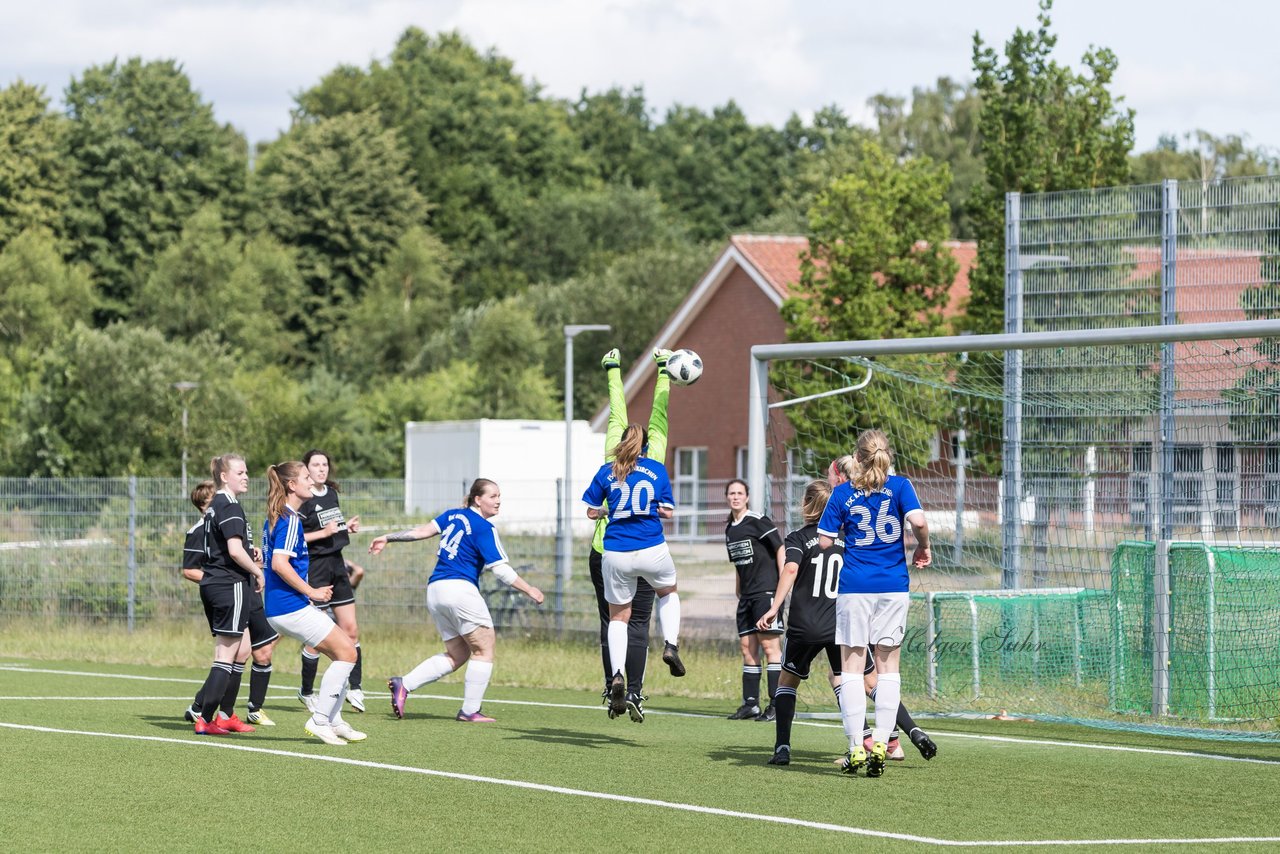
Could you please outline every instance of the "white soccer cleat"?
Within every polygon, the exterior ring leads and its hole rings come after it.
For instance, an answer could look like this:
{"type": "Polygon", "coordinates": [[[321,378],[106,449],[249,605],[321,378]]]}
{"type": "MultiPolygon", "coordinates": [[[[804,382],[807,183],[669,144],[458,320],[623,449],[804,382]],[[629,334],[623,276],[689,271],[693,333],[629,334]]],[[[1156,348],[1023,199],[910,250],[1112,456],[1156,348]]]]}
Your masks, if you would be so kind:
{"type": "Polygon", "coordinates": [[[275,722],[266,714],[264,710],[252,710],[247,713],[247,722],[256,726],[275,726],[275,722]]]}
{"type": "Polygon", "coordinates": [[[310,718],[304,726],[304,732],[315,737],[327,744],[336,746],[345,745],[347,742],[335,732],[335,728],[327,724],[316,724],[310,718]]]}
{"type": "Polygon", "coordinates": [[[364,713],[366,709],[364,695],[362,689],[349,689],[346,696],[347,701],[356,712],[364,713]]]}
{"type": "Polygon", "coordinates": [[[315,702],[317,695],[313,693],[311,694],[303,694],[300,690],[297,695],[299,700],[309,712],[314,714],[315,710],[315,702]]]}
{"type": "Polygon", "coordinates": [[[350,742],[359,742],[367,739],[367,734],[356,730],[348,723],[344,721],[340,721],[337,723],[333,724],[331,728],[334,734],[340,738],[350,742]]]}

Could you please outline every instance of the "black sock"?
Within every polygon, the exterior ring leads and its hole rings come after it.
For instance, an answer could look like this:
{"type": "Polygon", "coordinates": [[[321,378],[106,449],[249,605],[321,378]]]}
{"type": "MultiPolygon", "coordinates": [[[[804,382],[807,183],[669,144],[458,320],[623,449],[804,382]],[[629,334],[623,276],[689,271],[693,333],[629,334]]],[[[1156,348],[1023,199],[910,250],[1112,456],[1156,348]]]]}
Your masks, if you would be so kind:
{"type": "Polygon", "coordinates": [[[215,719],[218,703],[225,692],[231,675],[232,663],[217,662],[215,661],[200,693],[206,698],[208,711],[202,711],[202,716],[206,723],[211,723],[215,719]]]}
{"type": "Polygon", "coordinates": [[[648,644],[646,639],[637,643],[637,639],[629,638],[625,664],[628,688],[629,692],[638,695],[642,693],[643,684],[647,662],[648,644]]]}
{"type": "Polygon", "coordinates": [[[912,730],[917,728],[916,724],[906,708],[904,704],[900,703],[897,713],[896,722],[897,728],[903,732],[910,734],[912,730]]]}
{"type": "Polygon", "coordinates": [[[779,680],[781,672],[781,663],[769,663],[767,666],[767,682],[769,690],[770,704],[772,704],[774,696],[779,689],[779,680]]]}
{"type": "Polygon", "coordinates": [[[242,677],[244,670],[244,662],[236,662],[231,665],[231,670],[226,688],[220,706],[220,711],[229,717],[235,713],[235,707],[242,681],[242,677]]]}
{"type": "Polygon", "coordinates": [[[797,700],[796,688],[790,687],[778,687],[771,698],[776,714],[776,722],[775,751],[782,746],[789,746],[793,719],[795,715],[797,700]]]}
{"type": "Polygon", "coordinates": [[[314,685],[318,669],[318,654],[308,654],[305,650],[302,652],[301,673],[301,680],[300,693],[304,695],[310,695],[314,693],[314,685]]]}
{"type": "Polygon", "coordinates": [[[272,671],[272,664],[262,665],[254,663],[251,668],[250,686],[248,706],[251,711],[257,711],[263,707],[267,694],[272,671]]]}
{"type": "Polygon", "coordinates": [[[362,652],[360,644],[356,642],[355,646],[357,657],[356,661],[348,680],[350,690],[361,690],[362,670],[362,652]]]}
{"type": "Polygon", "coordinates": [[[191,705],[191,709],[198,715],[202,712],[203,705],[204,685],[202,683],[202,686],[197,692],[191,705]]]}
{"type": "Polygon", "coordinates": [[[744,665],[742,669],[742,693],[743,703],[747,705],[758,704],[761,669],[759,665],[744,665]]]}

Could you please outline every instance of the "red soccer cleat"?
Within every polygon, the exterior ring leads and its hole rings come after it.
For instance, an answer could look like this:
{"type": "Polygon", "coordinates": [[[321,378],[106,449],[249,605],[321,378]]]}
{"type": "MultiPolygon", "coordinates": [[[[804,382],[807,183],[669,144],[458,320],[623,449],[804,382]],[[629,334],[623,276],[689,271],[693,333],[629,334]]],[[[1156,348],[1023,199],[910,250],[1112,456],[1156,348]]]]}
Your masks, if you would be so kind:
{"type": "Polygon", "coordinates": [[[198,735],[213,735],[218,736],[231,734],[230,731],[215,723],[208,723],[201,717],[197,716],[194,725],[194,732],[198,735]]]}
{"type": "Polygon", "coordinates": [[[234,714],[228,717],[220,717],[217,722],[219,726],[228,732],[235,733],[250,733],[256,731],[255,727],[245,723],[239,719],[237,715],[234,714]]]}

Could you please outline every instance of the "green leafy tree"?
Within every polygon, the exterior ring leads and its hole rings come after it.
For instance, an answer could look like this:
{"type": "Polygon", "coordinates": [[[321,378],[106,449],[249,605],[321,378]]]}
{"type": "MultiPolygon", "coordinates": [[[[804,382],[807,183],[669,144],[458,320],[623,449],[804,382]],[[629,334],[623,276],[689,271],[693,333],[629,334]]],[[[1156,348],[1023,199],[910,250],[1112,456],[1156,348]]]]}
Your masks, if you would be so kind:
{"type": "Polygon", "coordinates": [[[978,334],[1003,332],[1004,284],[1004,199],[1007,192],[1036,193],[1120,185],[1129,179],[1128,154],[1133,145],[1133,111],[1122,108],[1110,89],[1119,61],[1108,48],[1090,48],[1081,59],[1088,73],[1079,73],[1051,58],[1057,39],[1050,29],[1051,0],[1041,0],[1036,31],[1016,30],[1000,55],[975,33],[973,55],[977,92],[981,100],[980,126],[981,151],[987,179],[975,186],[970,204],[974,230],[979,245],[977,263],[970,275],[971,297],[964,324],[978,334]]]}
{"type": "Polygon", "coordinates": [[[216,206],[207,206],[191,217],[177,242],[161,252],[140,291],[134,318],[162,332],[170,340],[187,341],[206,331],[250,364],[300,360],[299,334],[287,328],[287,320],[300,308],[303,287],[291,253],[265,234],[246,243],[242,236],[228,233],[228,226],[216,206]]]}
{"type": "MultiPolygon", "coordinates": [[[[79,324],[52,348],[42,353],[34,369],[37,380],[21,399],[6,456],[9,474],[25,476],[67,476],[174,475],[178,471],[182,445],[180,415],[183,401],[172,383],[182,380],[200,383],[188,401],[193,412],[188,441],[192,459],[200,460],[226,448],[242,415],[244,401],[230,384],[235,362],[212,340],[204,338],[189,342],[169,342],[157,331],[119,323],[98,331],[79,324]]],[[[260,421],[251,429],[262,430],[260,421]]]]}
{"type": "Polygon", "coordinates": [[[651,186],[657,189],[666,203],[682,216],[691,235],[697,240],[717,240],[772,213],[784,178],[790,168],[786,139],[780,131],[766,126],[752,126],[739,107],[732,101],[708,114],[696,108],[677,106],[668,111],[664,122],[653,132],[650,153],[651,186]]]}
{"type": "Polygon", "coordinates": [[[254,194],[265,228],[283,244],[295,249],[306,292],[304,330],[310,339],[342,324],[352,305],[360,299],[405,232],[424,221],[428,206],[416,188],[408,154],[395,131],[383,128],[375,113],[365,112],[295,123],[289,132],[262,153],[255,178],[254,194]]]}
{"type": "Polygon", "coordinates": [[[471,384],[476,410],[472,417],[548,419],[557,417],[557,392],[554,382],[543,372],[542,363],[546,348],[545,339],[530,310],[505,300],[479,316],[471,337],[471,361],[481,367],[471,384]]]}
{"type": "Polygon", "coordinates": [[[136,291],[149,272],[153,256],[177,239],[185,222],[201,207],[212,200],[233,209],[242,203],[247,173],[247,147],[241,135],[228,125],[217,124],[211,105],[203,102],[178,64],[172,60],[145,62],[136,58],[92,67],[67,87],[65,98],[70,119],[64,146],[71,169],[71,201],[66,216],[72,258],[90,264],[103,298],[103,320],[126,316],[132,307],[136,291]]]}
{"type": "Polygon", "coordinates": [[[65,263],[60,255],[58,243],[48,230],[37,227],[21,232],[0,251],[0,338],[4,351],[19,364],[24,364],[67,334],[76,323],[90,321],[93,305],[93,288],[87,269],[82,265],[65,263]]]}
{"type": "MultiPolygon", "coordinates": [[[[797,294],[784,302],[782,309],[790,341],[851,340],[937,335],[944,327],[941,313],[958,266],[945,244],[949,231],[949,210],[945,200],[949,182],[948,168],[922,156],[899,162],[877,145],[867,141],[854,171],[836,180],[818,199],[810,215],[810,249],[803,257],[797,294]]],[[[823,460],[849,452],[852,432],[831,440],[822,428],[823,423],[850,424],[850,430],[892,425],[895,445],[904,463],[924,463],[921,454],[946,413],[932,410],[927,400],[902,401],[898,387],[874,382],[864,393],[867,402],[851,413],[847,402],[834,397],[786,409],[793,426],[810,444],[805,446],[823,460]]],[[[827,369],[842,373],[844,366],[780,362],[774,369],[773,384],[798,396],[831,389],[827,369]]],[[[922,360],[916,369],[936,380],[942,378],[922,360]]]]}
{"type": "Polygon", "coordinates": [[[909,106],[905,98],[881,94],[873,97],[869,103],[874,112],[880,143],[888,151],[901,158],[923,155],[949,166],[953,179],[947,200],[952,213],[952,235],[962,239],[973,238],[974,232],[968,209],[968,200],[973,190],[985,178],[980,150],[979,120],[981,99],[974,87],[942,76],[932,88],[914,87],[909,106]]]}
{"type": "Polygon", "coordinates": [[[867,129],[853,124],[847,115],[836,106],[832,105],[819,110],[808,124],[798,116],[792,115],[782,130],[792,163],[782,176],[779,193],[773,213],[752,224],[754,230],[764,233],[806,233],[808,229],[808,214],[818,196],[838,178],[854,170],[862,155],[863,143],[874,139],[874,135],[867,129]]]}
{"type": "Polygon", "coordinates": [[[375,63],[365,72],[343,67],[298,97],[298,116],[329,117],[352,111],[376,109],[385,127],[397,129],[406,143],[421,194],[434,204],[430,225],[459,259],[460,296],[469,304],[519,291],[530,279],[512,242],[524,224],[529,202],[551,187],[580,187],[592,180],[593,164],[569,125],[568,110],[562,103],[542,97],[538,88],[515,73],[511,61],[494,53],[480,53],[458,33],[445,33],[433,38],[415,27],[404,32],[387,63],[375,63]]]}
{"type": "Polygon", "coordinates": [[[372,379],[393,377],[411,369],[422,346],[422,341],[447,323],[453,287],[451,276],[454,262],[443,242],[421,226],[409,229],[400,239],[385,263],[377,272],[361,300],[353,306],[345,324],[331,332],[336,352],[335,368],[341,376],[364,382],[372,379]]]}
{"type": "Polygon", "coordinates": [[[1198,181],[1211,181],[1234,177],[1272,175],[1280,171],[1280,158],[1265,148],[1248,146],[1246,137],[1238,135],[1216,137],[1202,129],[1179,136],[1163,135],[1154,149],[1133,156],[1130,161],[1133,180],[1141,184],[1157,183],[1166,179],[1198,181]]]}
{"type": "Polygon", "coordinates": [[[49,102],[42,87],[32,86],[20,79],[0,91],[0,250],[25,229],[36,227],[44,228],[56,234],[61,230],[63,213],[68,199],[67,172],[63,151],[63,135],[66,129],[65,119],[49,111],[49,102]]]}
{"type": "Polygon", "coordinates": [[[649,151],[653,129],[653,123],[641,86],[625,91],[615,86],[605,92],[589,95],[584,91],[569,113],[570,126],[595,165],[599,177],[610,183],[628,183],[639,187],[648,185],[652,166],[649,151]]]}

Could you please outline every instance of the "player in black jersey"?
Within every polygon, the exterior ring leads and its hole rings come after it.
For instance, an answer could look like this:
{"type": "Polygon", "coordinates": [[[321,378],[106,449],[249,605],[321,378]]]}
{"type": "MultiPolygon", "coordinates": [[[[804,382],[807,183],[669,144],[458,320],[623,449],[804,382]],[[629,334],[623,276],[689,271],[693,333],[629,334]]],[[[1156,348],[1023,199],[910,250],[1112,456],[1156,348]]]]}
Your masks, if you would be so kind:
{"type": "Polygon", "coordinates": [[[825,481],[815,480],[806,486],[801,507],[804,526],[788,534],[785,540],[784,568],[779,578],[773,605],[759,618],[757,625],[762,629],[772,626],[789,593],[790,601],[782,659],[782,672],[773,702],[776,710],[776,733],[774,753],[768,764],[787,765],[790,761],[790,736],[796,708],[798,685],[808,678],[812,661],[821,653],[826,653],[830,671],[829,679],[838,705],[841,688],[840,647],[835,643],[837,582],[843,561],[843,541],[837,540],[832,548],[824,550],[819,547],[817,525],[832,490],[825,481]]]}
{"type": "MultiPolygon", "coordinates": [[[[275,725],[263,709],[272,672],[272,654],[278,635],[267,621],[260,592],[252,592],[249,613],[249,633],[253,663],[251,671],[247,723],[257,726],[271,726],[275,725]]],[[[190,495],[192,503],[202,513],[202,519],[186,532],[181,571],[184,578],[198,584],[203,580],[206,556],[204,544],[205,515],[217,490],[213,480],[199,482],[190,495]]],[[[203,711],[203,686],[183,715],[186,720],[194,724],[203,711]]],[[[233,679],[236,673],[233,663],[233,679]]]]}
{"type": "Polygon", "coordinates": [[[775,524],[767,517],[747,509],[748,489],[744,480],[734,479],[725,488],[730,511],[725,533],[728,555],[736,570],[736,593],[738,597],[737,626],[743,660],[742,705],[728,718],[774,721],[775,711],[772,701],[781,670],[781,635],[784,629],[780,618],[762,629],[758,624],[760,617],[771,608],[783,562],[783,541],[775,524]],[[770,704],[762,713],[759,709],[761,661],[762,657],[767,663],[770,704]]]}
{"type": "MultiPolygon", "coordinates": [[[[335,621],[354,643],[357,659],[350,676],[346,699],[357,712],[365,712],[365,703],[362,688],[362,652],[360,644],[353,583],[342,551],[350,542],[349,534],[359,532],[359,516],[345,517],[339,503],[339,484],[331,479],[331,463],[328,453],[313,448],[303,455],[302,460],[313,480],[313,497],[301,507],[304,533],[310,556],[309,581],[316,587],[333,586],[332,599],[327,603],[312,603],[322,609],[329,608],[335,621]]],[[[312,710],[313,689],[318,667],[318,652],[305,646],[302,652],[302,673],[299,700],[312,710]]]]}
{"type": "Polygon", "coordinates": [[[254,728],[240,721],[233,712],[244,664],[250,656],[251,643],[248,631],[249,614],[253,593],[261,594],[264,582],[260,555],[253,546],[251,531],[237,497],[248,490],[248,474],[244,458],[236,454],[225,454],[210,461],[213,480],[220,488],[213,498],[204,518],[204,540],[205,558],[200,588],[207,619],[216,641],[213,665],[201,691],[202,708],[194,723],[196,734],[224,735],[234,732],[251,732],[254,728]]]}

